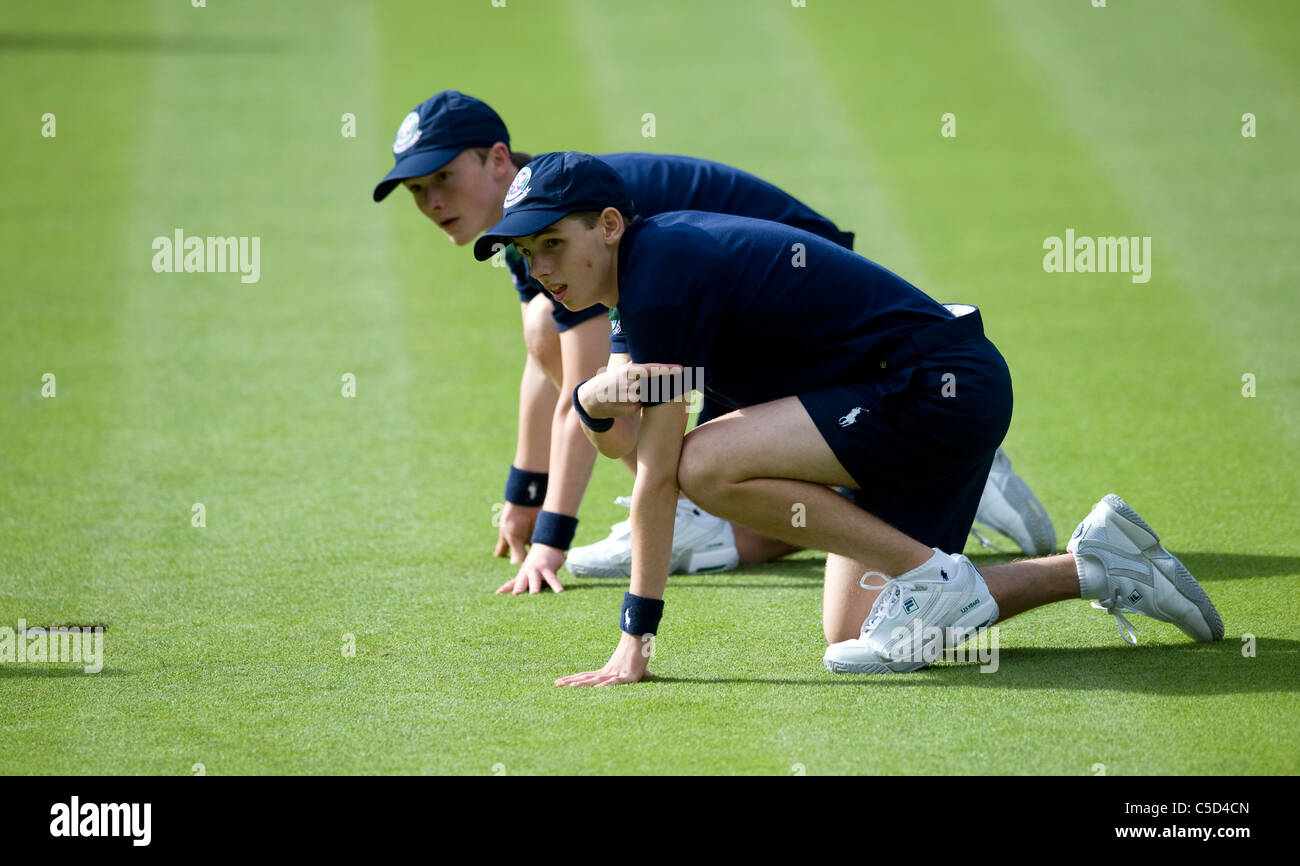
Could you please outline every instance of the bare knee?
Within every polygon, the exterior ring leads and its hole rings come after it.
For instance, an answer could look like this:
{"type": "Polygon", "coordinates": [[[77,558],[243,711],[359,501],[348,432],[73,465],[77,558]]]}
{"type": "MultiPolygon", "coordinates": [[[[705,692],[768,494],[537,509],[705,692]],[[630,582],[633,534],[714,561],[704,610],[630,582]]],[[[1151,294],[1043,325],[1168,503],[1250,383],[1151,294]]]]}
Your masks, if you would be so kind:
{"type": "Polygon", "coordinates": [[[553,315],[553,305],[547,295],[539,294],[528,303],[523,319],[523,334],[529,355],[554,382],[562,381],[562,372],[560,339],[553,315]]]}
{"type": "Polygon", "coordinates": [[[684,437],[678,465],[678,485],[683,494],[707,510],[719,500],[731,480],[725,470],[725,458],[717,448],[717,437],[701,428],[692,431],[684,437]]]}

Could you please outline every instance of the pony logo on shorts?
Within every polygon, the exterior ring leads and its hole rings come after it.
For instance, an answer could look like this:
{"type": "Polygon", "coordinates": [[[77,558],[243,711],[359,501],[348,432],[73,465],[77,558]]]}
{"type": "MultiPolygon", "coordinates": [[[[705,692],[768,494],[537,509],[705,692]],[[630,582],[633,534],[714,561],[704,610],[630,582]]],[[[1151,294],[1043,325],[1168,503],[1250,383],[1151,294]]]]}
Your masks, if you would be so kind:
{"type": "Polygon", "coordinates": [[[528,194],[531,177],[531,167],[525,166],[518,173],[509,188],[504,203],[504,207],[508,208],[518,203],[528,194]]]}
{"type": "Polygon", "coordinates": [[[846,427],[855,423],[859,414],[864,411],[870,411],[868,410],[864,410],[860,407],[853,407],[847,414],[840,418],[838,423],[842,427],[846,427]]]}
{"type": "Polygon", "coordinates": [[[419,112],[412,111],[403,120],[395,136],[393,144],[394,155],[403,153],[417,142],[421,134],[419,127],[419,112]]]}

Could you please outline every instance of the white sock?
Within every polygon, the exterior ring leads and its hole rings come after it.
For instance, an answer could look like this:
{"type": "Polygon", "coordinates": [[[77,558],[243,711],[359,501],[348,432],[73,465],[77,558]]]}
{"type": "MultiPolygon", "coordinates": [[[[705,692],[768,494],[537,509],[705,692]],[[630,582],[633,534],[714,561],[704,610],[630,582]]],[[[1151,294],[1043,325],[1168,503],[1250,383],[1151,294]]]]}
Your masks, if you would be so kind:
{"type": "MultiPolygon", "coordinates": [[[[933,554],[931,558],[921,565],[904,575],[900,576],[899,580],[918,579],[930,579],[941,578],[941,573],[946,571],[950,579],[955,576],[958,564],[952,555],[945,553],[937,548],[932,548],[933,554]]],[[[972,567],[975,573],[975,579],[981,583],[993,605],[993,611],[990,624],[997,622],[1000,615],[1000,608],[984,580],[982,573],[971,563],[972,567]]]]}
{"type": "Polygon", "coordinates": [[[913,569],[898,577],[899,580],[933,579],[938,577],[941,569],[947,570],[951,578],[955,566],[950,556],[936,548],[932,548],[933,554],[930,559],[913,569]]]}
{"type": "Polygon", "coordinates": [[[1100,560],[1093,557],[1086,557],[1075,554],[1076,566],[1079,579],[1081,598],[1085,600],[1101,600],[1109,593],[1109,587],[1104,566],[1100,560]]]}

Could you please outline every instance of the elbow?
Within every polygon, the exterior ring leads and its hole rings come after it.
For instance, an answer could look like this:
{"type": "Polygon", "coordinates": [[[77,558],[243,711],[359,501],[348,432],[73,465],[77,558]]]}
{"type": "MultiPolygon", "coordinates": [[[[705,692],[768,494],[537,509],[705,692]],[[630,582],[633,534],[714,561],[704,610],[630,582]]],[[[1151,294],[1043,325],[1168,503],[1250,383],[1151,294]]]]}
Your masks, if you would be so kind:
{"type": "Polygon", "coordinates": [[[557,406],[557,422],[562,425],[561,429],[568,431],[580,431],[602,456],[617,460],[621,459],[635,448],[635,437],[627,434],[624,420],[617,421],[609,431],[598,433],[586,426],[569,401],[563,407],[557,406]]]}
{"type": "Polygon", "coordinates": [[[636,448],[636,436],[630,429],[630,422],[626,418],[616,420],[614,426],[604,433],[595,433],[589,430],[588,434],[602,456],[616,460],[621,460],[636,448]]]}
{"type": "Polygon", "coordinates": [[[616,425],[608,434],[595,434],[592,438],[602,456],[616,460],[621,460],[635,449],[635,438],[629,437],[617,438],[611,434],[618,429],[616,425]]]}

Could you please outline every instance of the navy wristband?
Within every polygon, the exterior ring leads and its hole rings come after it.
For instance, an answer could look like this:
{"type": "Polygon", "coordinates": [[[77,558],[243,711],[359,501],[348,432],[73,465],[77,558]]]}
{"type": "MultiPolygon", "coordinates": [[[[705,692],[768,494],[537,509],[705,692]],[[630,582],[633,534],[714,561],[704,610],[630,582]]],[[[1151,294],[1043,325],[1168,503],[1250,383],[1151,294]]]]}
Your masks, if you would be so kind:
{"type": "Polygon", "coordinates": [[[508,503],[524,506],[535,507],[543,504],[547,490],[548,473],[532,472],[518,469],[511,465],[505,489],[505,499],[508,503]]]}
{"type": "Polygon", "coordinates": [[[543,544],[563,550],[568,550],[572,542],[578,523],[578,518],[553,512],[542,510],[538,514],[530,542],[543,544]]]}
{"type": "Polygon", "coordinates": [[[611,418],[603,419],[595,419],[589,416],[583,408],[579,399],[578,392],[584,381],[574,388],[572,396],[572,399],[575,410],[584,425],[594,432],[601,433],[606,432],[614,426],[615,419],[611,418]]]}
{"type": "Polygon", "coordinates": [[[624,596],[622,608],[619,619],[619,626],[622,631],[637,636],[657,633],[664,607],[664,601],[660,599],[653,599],[637,596],[628,591],[624,596]]]}

